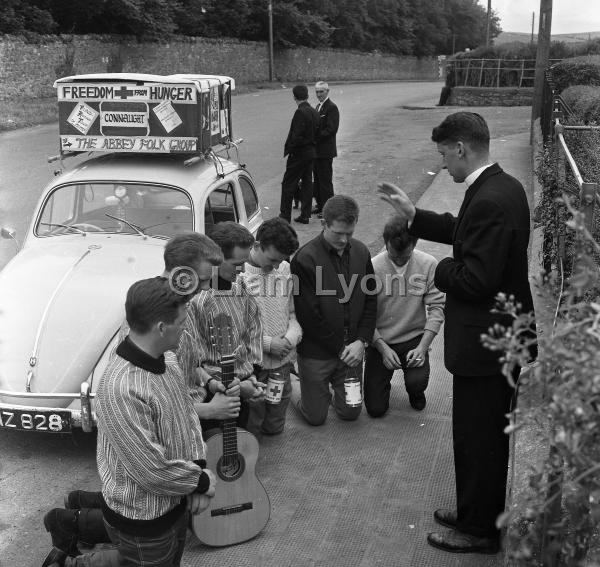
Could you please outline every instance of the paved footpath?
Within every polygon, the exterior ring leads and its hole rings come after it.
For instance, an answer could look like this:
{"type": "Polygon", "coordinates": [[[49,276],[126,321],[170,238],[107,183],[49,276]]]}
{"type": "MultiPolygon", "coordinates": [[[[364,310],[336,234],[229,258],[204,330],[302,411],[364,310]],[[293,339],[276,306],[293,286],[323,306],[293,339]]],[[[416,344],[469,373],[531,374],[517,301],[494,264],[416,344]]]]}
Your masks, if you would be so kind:
{"type": "MultiPolygon", "coordinates": [[[[432,374],[427,392],[428,404],[423,413],[410,409],[400,373],[394,376],[390,411],[383,419],[370,419],[365,411],[355,423],[341,422],[332,411],[323,427],[312,427],[305,424],[291,406],[286,427],[282,436],[261,438],[258,473],[271,499],[271,518],[264,532],[252,541],[228,548],[210,549],[193,540],[189,542],[183,562],[184,567],[242,565],[268,567],[338,566],[348,567],[501,567],[503,555],[453,555],[431,548],[425,541],[426,533],[437,528],[431,514],[436,507],[453,507],[455,500],[451,434],[451,377],[443,365],[441,336],[435,340],[431,358],[432,374]]],[[[530,194],[530,149],[528,132],[492,140],[492,155],[507,171],[521,180],[530,194]]],[[[455,184],[445,171],[441,171],[416,205],[442,212],[457,212],[465,190],[464,184],[455,184]]],[[[440,258],[448,254],[449,247],[420,240],[418,247],[440,258]]]]}

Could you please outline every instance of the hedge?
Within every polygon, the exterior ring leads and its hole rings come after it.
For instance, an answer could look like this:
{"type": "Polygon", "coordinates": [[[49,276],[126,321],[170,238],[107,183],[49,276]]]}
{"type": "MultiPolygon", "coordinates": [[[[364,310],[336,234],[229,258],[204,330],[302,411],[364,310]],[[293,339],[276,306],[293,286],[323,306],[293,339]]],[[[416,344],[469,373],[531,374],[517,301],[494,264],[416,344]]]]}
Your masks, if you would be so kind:
{"type": "Polygon", "coordinates": [[[560,93],[569,86],[578,85],[600,86],[600,55],[590,55],[566,59],[556,64],[551,67],[551,74],[556,86],[556,90],[560,93]]]}
{"type": "MultiPolygon", "coordinates": [[[[536,59],[537,49],[537,43],[514,42],[510,42],[494,46],[482,46],[467,52],[461,52],[454,55],[451,59],[536,59]]],[[[550,51],[550,59],[563,59],[586,55],[600,54],[600,37],[583,42],[568,43],[557,41],[552,41],[550,51]]]]}
{"type": "Polygon", "coordinates": [[[573,113],[572,118],[585,124],[592,124],[590,123],[600,124],[600,88],[587,85],[577,85],[566,88],[561,94],[563,101],[569,106],[573,113]]]}

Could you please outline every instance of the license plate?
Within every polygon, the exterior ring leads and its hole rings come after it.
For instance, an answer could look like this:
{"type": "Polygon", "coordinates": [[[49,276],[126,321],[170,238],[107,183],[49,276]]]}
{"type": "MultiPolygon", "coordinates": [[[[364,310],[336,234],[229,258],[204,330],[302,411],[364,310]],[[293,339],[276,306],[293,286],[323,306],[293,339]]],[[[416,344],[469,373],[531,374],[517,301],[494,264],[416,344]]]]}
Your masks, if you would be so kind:
{"type": "Polygon", "coordinates": [[[56,433],[71,432],[71,419],[70,412],[66,411],[34,411],[8,410],[4,409],[0,411],[0,428],[56,433]]]}

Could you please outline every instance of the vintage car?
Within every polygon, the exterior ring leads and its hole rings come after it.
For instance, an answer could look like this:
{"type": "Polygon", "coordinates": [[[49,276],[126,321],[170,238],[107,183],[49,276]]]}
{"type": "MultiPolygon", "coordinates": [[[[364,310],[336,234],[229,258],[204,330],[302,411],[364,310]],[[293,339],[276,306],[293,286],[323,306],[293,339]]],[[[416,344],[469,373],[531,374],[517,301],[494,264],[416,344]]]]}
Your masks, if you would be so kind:
{"type": "MultiPolygon", "coordinates": [[[[0,428],[60,433],[81,429],[89,433],[94,425],[93,401],[95,388],[116,342],[118,330],[124,318],[124,299],[127,289],[134,281],[160,274],[163,270],[163,247],[170,237],[185,231],[207,232],[214,223],[226,220],[237,221],[255,232],[263,219],[252,177],[242,165],[213,153],[204,157],[175,154],[152,154],[107,153],[83,162],[55,178],[43,191],[21,250],[0,273],[0,428]]],[[[2,236],[11,236],[11,231],[5,227],[2,236]]]]}

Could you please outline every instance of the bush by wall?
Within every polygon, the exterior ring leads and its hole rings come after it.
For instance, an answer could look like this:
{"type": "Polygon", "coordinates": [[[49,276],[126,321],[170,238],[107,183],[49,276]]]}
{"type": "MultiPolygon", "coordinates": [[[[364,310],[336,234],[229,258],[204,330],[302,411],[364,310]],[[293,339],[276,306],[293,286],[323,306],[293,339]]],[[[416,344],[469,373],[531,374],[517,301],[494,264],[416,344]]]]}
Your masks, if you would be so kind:
{"type": "Polygon", "coordinates": [[[555,83],[557,92],[561,92],[568,87],[574,85],[589,85],[600,86],[600,55],[588,55],[566,59],[552,66],[551,69],[552,77],[555,83]]]}
{"type": "MultiPolygon", "coordinates": [[[[453,59],[467,59],[471,58],[484,59],[535,59],[537,51],[537,43],[511,42],[494,46],[481,46],[468,52],[462,52],[454,55],[453,59]]],[[[556,41],[552,41],[550,49],[550,59],[562,59],[585,55],[600,54],[600,37],[586,42],[567,43],[556,41]]]]}
{"type": "Polygon", "coordinates": [[[590,123],[600,124],[600,87],[596,87],[587,85],[574,85],[566,88],[561,94],[563,101],[569,106],[573,113],[572,118],[585,124],[592,124],[590,123]]]}

